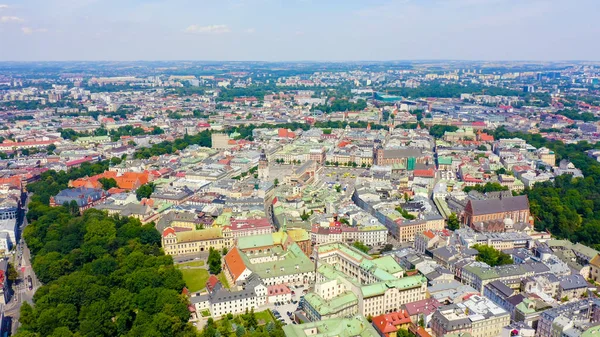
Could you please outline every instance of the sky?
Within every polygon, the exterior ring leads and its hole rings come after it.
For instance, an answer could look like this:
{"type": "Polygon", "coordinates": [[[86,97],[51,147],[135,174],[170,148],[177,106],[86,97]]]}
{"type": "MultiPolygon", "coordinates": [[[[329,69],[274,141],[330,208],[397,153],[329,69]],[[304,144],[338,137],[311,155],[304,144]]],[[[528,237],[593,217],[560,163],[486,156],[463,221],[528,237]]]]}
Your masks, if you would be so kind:
{"type": "Polygon", "coordinates": [[[139,60],[291,61],[410,60],[600,60],[600,26],[597,22],[600,11],[600,0],[213,0],[0,0],[0,61],[139,60]]]}

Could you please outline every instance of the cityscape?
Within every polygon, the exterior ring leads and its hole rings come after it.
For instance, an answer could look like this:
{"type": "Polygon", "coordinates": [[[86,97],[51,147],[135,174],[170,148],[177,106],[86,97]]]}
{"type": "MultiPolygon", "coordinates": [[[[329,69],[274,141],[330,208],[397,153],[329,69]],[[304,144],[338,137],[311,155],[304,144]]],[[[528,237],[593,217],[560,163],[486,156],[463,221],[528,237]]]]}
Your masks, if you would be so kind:
{"type": "Polygon", "coordinates": [[[343,4],[292,1],[288,4],[259,3],[191,4],[183,14],[180,1],[119,4],[94,1],[49,1],[46,5],[28,0],[0,6],[0,336],[35,337],[125,336],[224,337],[594,337],[600,330],[600,61],[593,61],[594,46],[571,47],[594,32],[582,28],[598,5],[581,0],[581,22],[548,23],[562,12],[569,17],[578,6],[549,0],[557,6],[550,11],[543,3],[481,0],[388,3],[365,9],[353,1],[343,4]],[[566,48],[523,45],[523,35],[510,41],[514,44],[490,47],[490,40],[512,36],[529,19],[531,45],[561,28],[566,48]],[[413,50],[402,53],[407,33],[394,42],[396,25],[383,32],[380,26],[403,19],[402,25],[424,20],[430,15],[431,27],[415,25],[413,50]],[[475,22],[455,23],[484,8],[503,11],[475,22]],[[517,6],[520,14],[508,25],[497,17],[517,6]],[[205,10],[197,17],[215,16],[208,26],[192,20],[193,12],[205,10]],[[492,34],[476,48],[468,42],[477,34],[492,34]],[[338,28],[355,16],[364,21],[342,32],[338,28]],[[147,28],[156,41],[144,50],[147,36],[134,35],[147,28]],[[445,9],[458,15],[448,22],[440,20],[445,9]],[[314,11],[314,22],[293,23],[314,11]],[[455,42],[455,32],[468,30],[462,42],[455,42]],[[99,21],[106,19],[106,29],[93,33],[99,21]],[[177,33],[196,40],[193,48],[177,33]],[[507,49],[505,53],[487,54],[497,47],[507,49]],[[73,34],[68,47],[62,33],[73,34]],[[328,22],[318,20],[339,10],[328,22]],[[524,14],[526,4],[535,14],[524,14]]]}

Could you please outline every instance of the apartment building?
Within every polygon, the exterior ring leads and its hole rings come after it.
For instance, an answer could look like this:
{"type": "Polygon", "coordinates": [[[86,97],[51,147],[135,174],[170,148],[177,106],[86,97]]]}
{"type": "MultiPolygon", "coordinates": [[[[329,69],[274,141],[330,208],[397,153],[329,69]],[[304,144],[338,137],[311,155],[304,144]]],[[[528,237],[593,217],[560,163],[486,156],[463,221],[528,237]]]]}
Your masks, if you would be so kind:
{"type": "Polygon", "coordinates": [[[509,313],[484,297],[473,295],[468,300],[461,303],[444,306],[440,307],[432,316],[431,326],[434,336],[439,337],[445,336],[452,334],[468,333],[475,337],[491,337],[500,335],[503,327],[510,323],[510,317],[509,313]]]}
{"type": "Polygon", "coordinates": [[[390,256],[374,259],[352,247],[339,243],[326,244],[316,248],[317,271],[314,292],[307,294],[303,301],[303,307],[309,319],[314,320],[335,317],[342,317],[357,313],[365,316],[375,316],[398,311],[403,304],[423,300],[426,296],[426,279],[422,276],[403,277],[404,269],[390,256]]]}
{"type": "Polygon", "coordinates": [[[169,227],[164,230],[162,234],[162,245],[166,255],[180,255],[197,253],[207,251],[211,248],[219,250],[232,247],[234,241],[232,237],[224,237],[222,228],[214,227],[197,230],[193,230],[169,227]]]}

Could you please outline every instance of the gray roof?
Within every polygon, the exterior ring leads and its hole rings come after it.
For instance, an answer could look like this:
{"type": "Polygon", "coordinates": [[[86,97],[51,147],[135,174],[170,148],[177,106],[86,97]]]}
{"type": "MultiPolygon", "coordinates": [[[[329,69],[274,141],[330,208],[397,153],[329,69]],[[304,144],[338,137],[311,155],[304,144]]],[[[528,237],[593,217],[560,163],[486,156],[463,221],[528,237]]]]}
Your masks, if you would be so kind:
{"type": "Polygon", "coordinates": [[[496,280],[492,282],[488,285],[494,288],[502,295],[506,298],[507,298],[514,294],[514,290],[509,287],[501,281],[500,280],[496,280]]]}
{"type": "Polygon", "coordinates": [[[471,205],[474,215],[489,214],[504,212],[510,212],[524,210],[529,210],[529,205],[527,196],[518,196],[512,197],[499,199],[481,200],[471,200],[469,201],[471,205]]]}
{"type": "Polygon", "coordinates": [[[107,194],[104,190],[91,188],[81,187],[82,188],[67,189],[60,191],[54,198],[56,204],[61,205],[66,202],[69,203],[74,199],[80,207],[84,206],[88,204],[88,197],[93,201],[100,200],[103,196],[107,194]]]}
{"type": "Polygon", "coordinates": [[[577,274],[571,274],[573,275],[566,276],[561,278],[559,284],[561,289],[568,290],[583,288],[588,286],[588,284],[585,279],[581,275],[577,274]]]}
{"type": "Polygon", "coordinates": [[[220,282],[214,287],[213,291],[208,294],[210,303],[216,303],[227,302],[255,296],[255,287],[262,284],[262,280],[254,273],[247,278],[246,283],[242,290],[238,291],[231,291],[227,289],[223,288],[220,282]]]}
{"type": "Polygon", "coordinates": [[[423,156],[423,152],[421,149],[415,148],[405,148],[401,149],[385,149],[384,152],[384,158],[400,158],[419,157],[423,156]]]}

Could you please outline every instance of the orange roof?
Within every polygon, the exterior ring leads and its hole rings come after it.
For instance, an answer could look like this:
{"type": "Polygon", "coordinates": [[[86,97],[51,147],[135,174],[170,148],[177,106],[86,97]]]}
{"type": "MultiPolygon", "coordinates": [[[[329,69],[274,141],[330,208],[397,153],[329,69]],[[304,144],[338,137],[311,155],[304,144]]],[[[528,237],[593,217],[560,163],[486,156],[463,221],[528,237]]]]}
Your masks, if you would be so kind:
{"type": "Polygon", "coordinates": [[[116,188],[116,187],[114,188],[110,188],[107,192],[110,194],[117,194],[122,193],[127,191],[124,189],[116,188]]]}
{"type": "Polygon", "coordinates": [[[129,190],[138,188],[142,185],[146,184],[149,180],[149,175],[147,171],[141,173],[133,172],[126,172],[119,176],[113,179],[116,180],[118,187],[129,190]]]}
{"type": "Polygon", "coordinates": [[[422,233],[430,239],[432,239],[436,236],[435,235],[431,230],[426,230],[428,231],[425,231],[422,233]]]}
{"type": "Polygon", "coordinates": [[[13,177],[4,178],[0,178],[0,185],[6,185],[14,187],[20,189],[22,188],[21,177],[17,176],[11,176],[13,177]]]}
{"type": "Polygon", "coordinates": [[[423,327],[419,326],[415,329],[413,329],[413,333],[418,337],[432,337],[423,327]]]}
{"type": "Polygon", "coordinates": [[[246,265],[245,265],[243,260],[237,247],[234,248],[227,253],[224,258],[225,264],[232,276],[235,282],[239,278],[246,269],[246,265]]]}
{"type": "Polygon", "coordinates": [[[216,285],[219,281],[217,277],[215,275],[211,275],[207,281],[206,284],[206,288],[210,291],[212,291],[216,285]]]}
{"type": "Polygon", "coordinates": [[[372,318],[372,324],[382,333],[387,336],[391,332],[397,331],[399,326],[400,326],[412,323],[410,317],[406,311],[400,311],[398,312],[394,312],[387,314],[380,315],[372,318]]]}
{"type": "Polygon", "coordinates": [[[163,236],[164,237],[165,237],[170,234],[175,234],[176,232],[174,228],[170,227],[169,227],[165,229],[162,234],[163,236]]]}
{"type": "Polygon", "coordinates": [[[141,203],[142,205],[146,205],[152,207],[154,206],[154,199],[148,198],[142,198],[141,203]]]}
{"type": "Polygon", "coordinates": [[[432,178],[435,177],[435,171],[431,168],[429,169],[415,169],[413,173],[415,177],[428,177],[432,178]]]}
{"type": "Polygon", "coordinates": [[[478,136],[479,140],[482,141],[494,141],[494,137],[485,133],[479,133],[478,136]]]}

